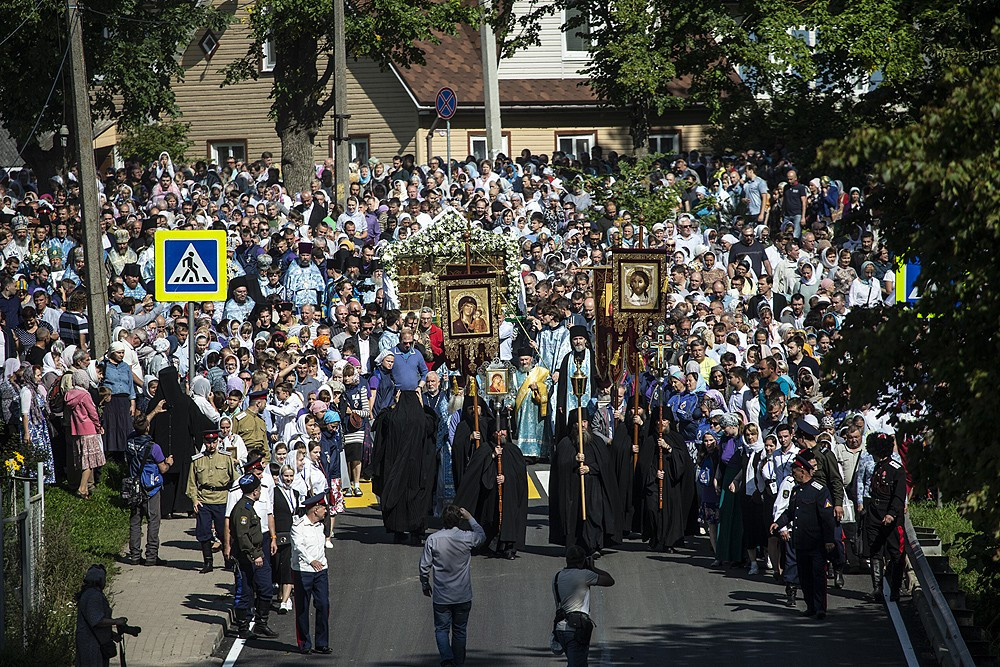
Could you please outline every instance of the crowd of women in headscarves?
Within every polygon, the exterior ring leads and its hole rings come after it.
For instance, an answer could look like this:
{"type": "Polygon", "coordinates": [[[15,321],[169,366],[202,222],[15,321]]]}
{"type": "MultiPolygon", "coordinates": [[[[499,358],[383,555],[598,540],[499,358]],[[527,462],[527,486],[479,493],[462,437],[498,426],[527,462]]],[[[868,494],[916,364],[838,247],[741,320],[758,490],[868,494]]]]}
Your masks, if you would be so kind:
{"type": "MultiPolygon", "coordinates": [[[[308,191],[288,192],[268,153],[256,161],[178,165],[165,153],[151,166],[131,161],[102,175],[100,221],[104,238],[113,343],[96,358],[90,356],[79,213],[76,180],[35,182],[30,173],[1,183],[4,267],[0,300],[6,355],[0,398],[4,421],[45,462],[47,482],[68,478],[80,497],[89,498],[97,469],[126,450],[133,415],[154,413],[150,435],[180,463],[164,476],[163,515],[186,514],[193,508],[184,493],[189,458],[200,450],[205,425],[221,430],[221,446],[241,463],[257,448],[274,460],[279,485],[309,493],[329,491],[332,480],[344,480],[334,512],[343,511],[343,496],[361,495],[359,483],[372,452],[371,422],[395,397],[392,366],[401,330],[408,328],[431,369],[441,365],[440,344],[422,313],[399,313],[396,292],[379,259],[386,248],[429,226],[442,211],[452,207],[486,230],[509,235],[520,243],[525,317],[545,316],[548,328],[583,325],[595,336],[592,266],[606,264],[617,248],[659,248],[669,253],[668,332],[677,342],[661,384],[679,432],[689,445],[700,496],[700,524],[716,541],[720,560],[757,564],[749,555],[766,545],[764,502],[781,476],[782,427],[804,417],[815,420],[827,445],[843,449],[845,480],[865,465],[842,444],[854,424],[865,432],[883,427],[879,416],[833,413],[818,370],[850,308],[880,307],[895,300],[893,258],[872,227],[863,191],[822,176],[802,184],[786,159],[754,152],[728,156],[674,155],[656,161],[648,183],[676,198],[678,213],[662,221],[646,221],[642,211],[623,210],[609,193],[624,157],[595,148],[590,155],[520,153],[517,158],[455,160],[450,171],[440,157],[418,166],[410,155],[351,164],[350,197],[344,210],[331,201],[333,168],[319,164],[308,191]],[[157,303],[152,295],[153,237],[166,229],[220,228],[228,233],[229,294],[225,302],[195,304],[195,331],[189,331],[183,304],[157,303]],[[246,430],[246,411],[258,411],[267,423],[263,441],[246,430]],[[250,395],[265,391],[264,408],[256,409],[250,395]]],[[[609,394],[618,413],[630,398],[628,389],[609,394]]]]}

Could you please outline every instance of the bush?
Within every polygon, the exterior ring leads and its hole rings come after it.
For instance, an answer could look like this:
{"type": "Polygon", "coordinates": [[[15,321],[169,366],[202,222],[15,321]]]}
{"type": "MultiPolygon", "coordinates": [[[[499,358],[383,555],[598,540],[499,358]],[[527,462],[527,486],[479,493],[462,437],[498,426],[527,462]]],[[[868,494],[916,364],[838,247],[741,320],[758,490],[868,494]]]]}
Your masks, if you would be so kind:
{"type": "Polygon", "coordinates": [[[20,646],[21,617],[14,618],[14,609],[9,609],[7,649],[0,659],[0,665],[73,665],[76,621],[76,607],[75,594],[79,591],[84,573],[92,563],[101,563],[107,566],[109,585],[116,571],[116,559],[128,537],[128,510],[121,504],[119,491],[122,472],[117,463],[109,462],[102,470],[101,479],[90,500],[82,500],[60,487],[46,488],[44,535],[45,549],[42,561],[39,565],[40,583],[45,594],[40,608],[34,616],[28,619],[28,643],[22,650],[20,646]]]}

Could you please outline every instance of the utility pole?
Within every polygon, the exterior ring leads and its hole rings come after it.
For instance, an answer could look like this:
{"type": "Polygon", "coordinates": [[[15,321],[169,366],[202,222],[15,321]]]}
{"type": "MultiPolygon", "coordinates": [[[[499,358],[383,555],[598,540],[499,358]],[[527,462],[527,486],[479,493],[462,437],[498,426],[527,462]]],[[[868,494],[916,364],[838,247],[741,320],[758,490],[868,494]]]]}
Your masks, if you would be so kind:
{"type": "Polygon", "coordinates": [[[500,102],[497,76],[498,72],[496,37],[490,21],[493,9],[493,0],[484,0],[483,4],[484,12],[484,19],[481,25],[482,76],[483,80],[487,149],[490,160],[494,160],[502,148],[502,142],[500,108],[500,102]]]}
{"type": "Polygon", "coordinates": [[[347,85],[345,12],[344,0],[333,0],[334,16],[334,29],[336,37],[334,48],[334,120],[336,200],[346,211],[346,202],[349,195],[349,166],[350,154],[348,122],[350,116],[347,112],[347,85]]]}
{"type": "Polygon", "coordinates": [[[86,73],[81,16],[75,0],[66,0],[69,37],[71,81],[70,102],[72,106],[75,129],[74,135],[79,174],[80,198],[80,208],[84,231],[83,245],[85,254],[88,301],[89,337],[92,357],[98,358],[106,352],[110,344],[107,298],[107,280],[104,267],[104,250],[98,212],[97,174],[93,151],[93,132],[89,96],[89,81],[86,73]]]}

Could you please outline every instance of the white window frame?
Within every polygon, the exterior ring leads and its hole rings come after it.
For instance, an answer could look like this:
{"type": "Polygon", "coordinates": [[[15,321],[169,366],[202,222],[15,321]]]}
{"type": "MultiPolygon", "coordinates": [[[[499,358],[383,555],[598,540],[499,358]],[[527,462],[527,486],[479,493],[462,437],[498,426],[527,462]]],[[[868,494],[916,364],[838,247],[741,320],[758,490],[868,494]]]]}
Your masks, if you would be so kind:
{"type": "Polygon", "coordinates": [[[666,131],[659,131],[649,133],[647,143],[651,144],[655,140],[657,143],[657,148],[655,151],[652,146],[649,146],[649,153],[676,154],[680,152],[680,133],[675,131],[670,132],[666,131]],[[671,150],[664,150],[662,145],[665,140],[670,140],[672,144],[671,150]]]}
{"type": "MultiPolygon", "coordinates": [[[[571,36],[566,30],[563,30],[561,36],[561,42],[564,59],[577,60],[589,58],[590,54],[589,49],[577,50],[579,49],[571,49],[568,42],[571,36]]],[[[571,9],[564,9],[562,14],[563,22],[564,27],[568,19],[571,18],[570,13],[571,9]]],[[[592,27],[592,23],[588,23],[588,36],[592,27]]],[[[583,26],[571,29],[575,32],[580,30],[583,26]]],[[[575,34],[572,38],[576,39],[575,34]]]]}
{"type": "Polygon", "coordinates": [[[273,72],[276,65],[276,60],[274,48],[274,43],[272,39],[267,39],[262,42],[261,72],[273,72]]]}
{"type": "Polygon", "coordinates": [[[359,159],[359,147],[363,145],[363,162],[366,163],[371,155],[369,136],[361,136],[359,137],[352,137],[348,138],[350,161],[353,162],[359,159]]]}
{"type": "Polygon", "coordinates": [[[556,144],[557,150],[567,154],[573,154],[578,160],[581,152],[591,153],[593,148],[597,143],[596,138],[596,134],[592,133],[584,134],[570,133],[561,135],[556,133],[556,144]],[[561,144],[565,141],[570,141],[572,144],[572,150],[566,151],[561,144]],[[587,140],[587,146],[585,151],[581,151],[577,142],[587,140]]]}
{"type": "Polygon", "coordinates": [[[211,161],[218,165],[223,165],[228,157],[232,156],[237,160],[241,160],[246,161],[248,148],[244,140],[232,140],[209,141],[209,156],[211,161]],[[233,149],[237,147],[243,156],[234,154],[233,149]]]}
{"type": "MultiPolygon", "coordinates": [[[[477,162],[490,158],[488,150],[488,143],[486,133],[481,134],[469,134],[469,140],[470,154],[476,157],[477,162]],[[477,144],[482,144],[482,155],[474,149],[477,144]]],[[[500,152],[510,157],[509,137],[508,133],[501,133],[501,147],[500,152]]]]}

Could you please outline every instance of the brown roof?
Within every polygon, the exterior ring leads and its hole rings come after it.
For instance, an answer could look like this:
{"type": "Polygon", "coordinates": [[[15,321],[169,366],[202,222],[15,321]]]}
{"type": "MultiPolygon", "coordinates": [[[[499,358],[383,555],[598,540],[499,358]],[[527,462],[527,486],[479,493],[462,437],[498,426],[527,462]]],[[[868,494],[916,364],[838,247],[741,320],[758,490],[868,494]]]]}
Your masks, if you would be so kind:
{"type": "MultiPolygon", "coordinates": [[[[437,91],[446,84],[453,88],[462,106],[482,107],[484,103],[481,60],[480,37],[478,31],[464,25],[454,36],[442,36],[440,45],[424,44],[426,65],[409,68],[396,68],[399,74],[421,107],[434,107],[437,91]]],[[[601,105],[586,79],[503,79],[498,82],[502,106],[601,105]]],[[[683,94],[687,86],[678,80],[677,94],[683,94]]]]}

